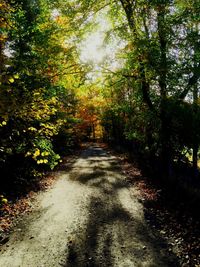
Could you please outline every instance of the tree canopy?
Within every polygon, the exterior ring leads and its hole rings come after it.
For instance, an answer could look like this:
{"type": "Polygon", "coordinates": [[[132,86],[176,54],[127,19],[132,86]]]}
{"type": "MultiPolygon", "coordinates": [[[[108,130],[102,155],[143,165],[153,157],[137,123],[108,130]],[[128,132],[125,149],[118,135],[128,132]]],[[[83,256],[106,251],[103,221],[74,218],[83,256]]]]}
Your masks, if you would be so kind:
{"type": "Polygon", "coordinates": [[[59,163],[61,156],[81,141],[100,138],[116,144],[138,147],[140,152],[152,158],[161,160],[163,169],[168,176],[173,164],[182,160],[193,160],[193,167],[197,170],[200,138],[200,110],[199,91],[200,65],[199,1],[167,0],[163,1],[127,0],[111,1],[107,0],[97,1],[86,1],[32,0],[14,1],[2,0],[0,4],[0,133],[0,167],[5,174],[2,183],[7,186],[7,180],[15,180],[18,176],[22,178],[36,176],[48,169],[52,169],[59,163]],[[99,45],[96,40],[96,49],[91,60],[92,51],[86,51],[89,60],[82,61],[81,54],[87,41],[91,43],[88,49],[92,49],[94,33],[99,31],[99,45]],[[10,173],[10,167],[15,164],[15,172],[10,173]]]}

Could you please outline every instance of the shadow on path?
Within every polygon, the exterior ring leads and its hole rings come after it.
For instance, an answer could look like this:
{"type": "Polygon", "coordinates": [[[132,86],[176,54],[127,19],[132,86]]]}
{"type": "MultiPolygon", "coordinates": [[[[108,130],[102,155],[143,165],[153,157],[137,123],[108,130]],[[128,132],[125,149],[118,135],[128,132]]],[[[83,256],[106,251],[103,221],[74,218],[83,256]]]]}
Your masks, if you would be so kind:
{"type": "Polygon", "coordinates": [[[112,267],[116,266],[123,267],[139,267],[146,266],[150,267],[157,266],[161,267],[168,266],[179,266],[174,256],[169,254],[167,245],[163,240],[156,236],[153,232],[147,225],[143,216],[143,207],[137,200],[135,196],[131,194],[129,189],[130,185],[120,172],[120,169],[115,158],[109,155],[103,150],[97,147],[89,147],[83,154],[79,162],[76,163],[71,173],[71,179],[90,187],[91,189],[91,195],[87,213],[88,218],[85,230],[75,232],[74,238],[68,243],[68,252],[65,265],[67,267],[112,267]]]}

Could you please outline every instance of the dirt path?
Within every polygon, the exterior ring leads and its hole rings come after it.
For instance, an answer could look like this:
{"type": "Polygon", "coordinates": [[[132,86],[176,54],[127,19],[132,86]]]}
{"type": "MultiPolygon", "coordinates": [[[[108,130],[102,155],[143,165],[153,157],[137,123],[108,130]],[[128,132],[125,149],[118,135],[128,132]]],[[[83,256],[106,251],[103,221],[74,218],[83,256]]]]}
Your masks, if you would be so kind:
{"type": "Polygon", "coordinates": [[[178,266],[173,256],[168,253],[168,248],[164,241],[157,237],[145,222],[142,204],[137,200],[138,193],[134,186],[129,184],[121,172],[115,157],[109,154],[99,147],[94,145],[85,150],[77,160],[70,171],[63,171],[59,173],[60,177],[51,190],[38,194],[37,204],[32,214],[24,216],[19,224],[11,235],[9,242],[1,248],[0,261],[0,267],[55,267],[59,266],[72,267],[130,267],[157,266],[161,267],[168,266],[178,266]]]}

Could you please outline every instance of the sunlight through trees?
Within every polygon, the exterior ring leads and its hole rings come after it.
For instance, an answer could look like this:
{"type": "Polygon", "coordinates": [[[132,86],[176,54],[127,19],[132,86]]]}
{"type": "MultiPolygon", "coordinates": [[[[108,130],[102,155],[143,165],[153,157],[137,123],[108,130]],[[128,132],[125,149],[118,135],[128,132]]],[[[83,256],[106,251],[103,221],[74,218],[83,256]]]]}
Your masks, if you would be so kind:
{"type": "Polygon", "coordinates": [[[166,176],[170,175],[176,163],[193,161],[193,169],[197,170],[199,154],[200,130],[199,83],[200,71],[199,61],[200,57],[199,46],[199,1],[158,1],[131,1],[127,0],[113,1],[58,1],[49,0],[23,1],[10,1],[2,0],[0,4],[1,17],[0,22],[0,135],[0,168],[4,174],[2,183],[5,187],[19,176],[22,180],[36,176],[49,169],[53,169],[60,161],[63,154],[82,141],[100,138],[113,143],[139,149],[139,152],[152,160],[159,160],[166,176]]]}

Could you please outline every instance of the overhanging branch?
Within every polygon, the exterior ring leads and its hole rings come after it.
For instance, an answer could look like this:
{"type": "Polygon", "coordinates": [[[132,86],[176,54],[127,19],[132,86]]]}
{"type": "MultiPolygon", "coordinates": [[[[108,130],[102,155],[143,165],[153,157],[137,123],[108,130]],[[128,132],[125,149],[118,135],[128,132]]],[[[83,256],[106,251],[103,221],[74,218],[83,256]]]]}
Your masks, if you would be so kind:
{"type": "Polygon", "coordinates": [[[190,90],[190,88],[196,84],[197,84],[198,81],[200,77],[200,63],[199,63],[194,70],[194,73],[192,77],[190,77],[190,78],[187,85],[185,89],[180,93],[178,98],[182,100],[185,98],[190,90]]]}

